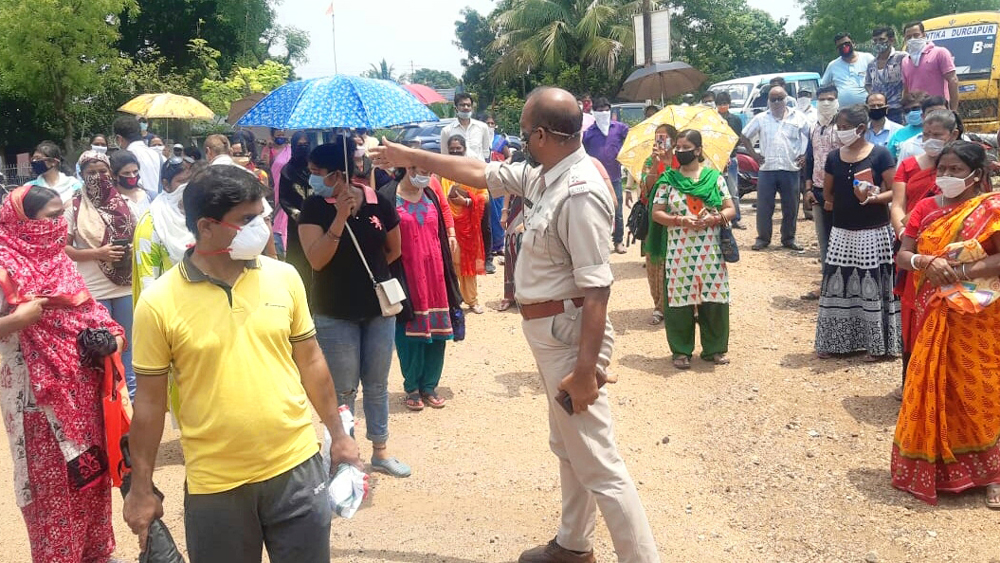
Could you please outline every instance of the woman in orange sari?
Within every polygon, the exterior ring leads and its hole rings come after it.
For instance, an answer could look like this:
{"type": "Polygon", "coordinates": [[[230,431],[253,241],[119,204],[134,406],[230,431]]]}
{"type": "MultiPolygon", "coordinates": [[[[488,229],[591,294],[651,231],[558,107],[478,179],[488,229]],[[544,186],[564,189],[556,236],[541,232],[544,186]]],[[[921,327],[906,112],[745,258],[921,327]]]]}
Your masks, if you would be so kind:
{"type": "MultiPolygon", "coordinates": [[[[484,214],[490,199],[489,190],[472,188],[443,178],[441,182],[448,199],[454,220],[459,252],[454,256],[456,271],[463,300],[475,314],[481,314],[485,311],[478,300],[477,275],[485,275],[486,243],[491,237],[483,231],[484,214]]],[[[466,139],[460,135],[453,135],[448,142],[449,154],[455,156],[466,156],[466,139]]]]}
{"type": "Polygon", "coordinates": [[[1000,385],[1000,305],[1000,219],[1000,194],[981,192],[987,181],[986,155],[981,145],[957,140],[945,146],[937,160],[936,184],[942,194],[921,200],[913,209],[903,233],[896,265],[911,272],[909,283],[913,284],[915,300],[912,306],[916,329],[894,441],[891,464],[893,485],[931,504],[937,504],[937,491],[955,492],[986,485],[986,506],[1000,508],[1000,399],[997,395],[1000,385]]]}
{"type": "MultiPolygon", "coordinates": [[[[912,156],[898,163],[892,188],[892,204],[890,208],[891,223],[897,239],[901,238],[908,216],[920,201],[940,193],[935,183],[937,172],[937,158],[945,144],[958,138],[957,121],[953,112],[944,110],[936,110],[928,113],[923,122],[924,153],[917,156],[912,156]]],[[[912,342],[916,335],[914,325],[913,310],[909,305],[914,303],[913,285],[907,282],[906,271],[898,271],[895,291],[901,298],[901,313],[903,344],[903,379],[904,379],[912,347],[912,342]]],[[[901,399],[902,385],[893,393],[897,399],[901,399]]]]}

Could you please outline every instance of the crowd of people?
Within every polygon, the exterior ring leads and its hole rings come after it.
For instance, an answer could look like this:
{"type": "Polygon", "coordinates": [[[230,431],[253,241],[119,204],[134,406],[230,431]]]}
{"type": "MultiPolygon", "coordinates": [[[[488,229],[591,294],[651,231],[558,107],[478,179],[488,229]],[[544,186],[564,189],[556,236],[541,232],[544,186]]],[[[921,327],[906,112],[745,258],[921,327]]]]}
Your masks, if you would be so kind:
{"type": "MultiPolygon", "coordinates": [[[[83,328],[103,328],[117,342],[134,411],[130,436],[132,479],[123,518],[141,541],[163,507],[151,481],[166,414],[179,426],[185,461],[185,529],[191,561],[258,561],[264,545],[273,561],[329,561],[331,508],[322,492],[331,476],[318,451],[310,404],[330,435],[331,463],[361,465],[356,438],[342,427],[339,407],[353,411],[360,391],[373,470],[404,479],[414,471],[389,446],[389,368],[397,356],[408,410],[446,407],[439,390],[448,342],[464,339],[467,313],[484,314],[477,278],[504,266],[501,311],[516,306],[548,400],[551,449],[559,460],[564,509],[556,538],[521,555],[520,563],[593,562],[594,519],[599,506],[621,562],[658,562],[656,545],[638,493],[615,444],[606,387],[615,336],[606,311],[613,281],[609,256],[625,248],[623,171],[618,159],[630,127],[612,119],[610,101],[543,86],[528,96],[520,121],[521,150],[513,150],[491,116],[476,120],[472,95],[455,95],[456,121],[443,129],[440,154],[376,139],[367,130],[340,130],[324,144],[308,133],[275,130],[261,143],[247,131],[207,137],[200,147],[168,146],[141,118],[119,117],[110,136],[95,134],[72,168],[57,144],[44,140],[30,156],[36,179],[12,192],[0,206],[0,401],[14,458],[16,492],[36,562],[110,561],[114,549],[107,447],[98,392],[104,372],[83,360],[76,341],[83,328]]],[[[957,113],[957,79],[949,53],[926,39],[922,23],[904,25],[905,51],[896,52],[894,29],[882,26],[871,32],[875,55],[857,52],[848,33],[833,38],[838,57],[828,65],[818,90],[791,92],[779,76],[765,90],[767,110],[742,123],[727,92],[705,92],[701,100],[760,165],[753,250],[762,251],[772,243],[775,202],[781,201],[780,244],[798,254],[804,250],[796,238],[799,204],[810,210],[819,245],[821,288],[802,297],[817,302],[816,358],[860,354],[866,362],[902,358],[901,406],[891,458],[893,485],[933,504],[940,492],[987,486],[987,506],[1000,509],[1000,404],[992,398],[1000,355],[988,336],[1000,328],[995,281],[1000,272],[1000,196],[993,194],[984,146],[968,139],[957,113]]],[[[691,369],[699,331],[702,362],[729,365],[731,229],[746,228],[736,187],[736,147],[720,171],[707,162],[702,131],[662,122],[639,179],[636,204],[649,210],[642,248],[653,307],[652,324],[663,324],[674,368],[691,369]]],[[[655,122],[660,108],[649,106],[645,116],[655,122]]]]}

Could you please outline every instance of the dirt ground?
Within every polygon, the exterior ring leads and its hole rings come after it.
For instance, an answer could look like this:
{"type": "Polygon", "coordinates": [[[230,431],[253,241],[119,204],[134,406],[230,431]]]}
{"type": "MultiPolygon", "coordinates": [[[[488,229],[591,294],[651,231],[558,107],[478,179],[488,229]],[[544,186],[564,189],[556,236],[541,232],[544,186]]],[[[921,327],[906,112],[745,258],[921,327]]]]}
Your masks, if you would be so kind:
{"type": "MultiPolygon", "coordinates": [[[[679,373],[671,365],[663,327],[650,325],[651,301],[638,247],[613,258],[616,279],[609,311],[618,335],[612,368],[621,379],[610,391],[619,447],[638,486],[657,539],[662,561],[904,562],[939,561],[1000,562],[999,514],[985,508],[983,490],[944,496],[935,508],[890,487],[889,454],[899,404],[888,395],[899,382],[899,362],[867,365],[858,358],[819,361],[813,353],[816,305],[798,297],[818,285],[819,271],[813,223],[800,220],[798,230],[805,254],[781,250],[751,252],[754,230],[738,231],[743,261],[731,266],[732,304],[731,366],[716,368],[695,358],[693,370],[679,373]]],[[[548,449],[545,399],[516,313],[488,310],[483,316],[469,315],[467,342],[449,345],[441,392],[450,402],[444,410],[410,413],[401,406],[402,379],[395,365],[391,374],[390,448],[413,468],[413,477],[402,480],[373,475],[373,495],[353,520],[334,520],[331,541],[334,561],[475,563],[515,561],[523,549],[553,538],[561,511],[557,465],[548,449]]],[[[166,494],[166,523],[183,545],[182,490],[184,472],[177,432],[167,428],[160,451],[155,481],[166,494]]],[[[0,455],[0,562],[30,562],[25,527],[13,499],[10,455],[0,455]]],[[[119,556],[135,559],[138,545],[120,518],[122,501],[116,495],[114,507],[119,556]]],[[[595,549],[599,562],[616,561],[606,528],[598,523],[595,549]]],[[[502,293],[502,276],[481,277],[480,294],[494,306],[502,293]]],[[[743,208],[753,228],[753,212],[746,201],[743,208]]],[[[363,458],[370,454],[370,444],[362,443],[363,458]]]]}

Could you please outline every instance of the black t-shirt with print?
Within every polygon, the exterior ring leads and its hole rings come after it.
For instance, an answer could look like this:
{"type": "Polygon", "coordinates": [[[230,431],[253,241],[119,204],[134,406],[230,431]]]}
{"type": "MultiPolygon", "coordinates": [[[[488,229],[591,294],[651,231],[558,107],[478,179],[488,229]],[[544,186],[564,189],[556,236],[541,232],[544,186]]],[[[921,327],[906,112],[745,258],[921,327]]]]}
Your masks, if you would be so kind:
{"type": "MultiPolygon", "coordinates": [[[[359,320],[381,316],[381,308],[367,272],[345,227],[335,255],[322,270],[314,272],[312,288],[312,309],[315,314],[346,320],[359,320]]],[[[379,193],[376,204],[364,202],[356,216],[348,219],[347,224],[353,231],[372,271],[377,281],[385,281],[391,277],[384,253],[387,233],[397,226],[400,220],[393,203],[379,193]]],[[[331,226],[337,214],[336,206],[322,197],[313,195],[304,201],[299,221],[301,225],[311,224],[320,226],[325,232],[331,226]]]]}
{"type": "Polygon", "coordinates": [[[892,187],[883,185],[883,173],[895,167],[895,162],[887,148],[880,146],[874,146],[870,154],[856,163],[845,162],[841,159],[840,150],[834,150],[829,153],[824,170],[833,176],[834,208],[833,213],[833,227],[849,230],[862,230],[889,225],[889,214],[887,205],[883,204],[862,205],[854,193],[853,183],[856,175],[880,187],[883,192],[892,187]]]}

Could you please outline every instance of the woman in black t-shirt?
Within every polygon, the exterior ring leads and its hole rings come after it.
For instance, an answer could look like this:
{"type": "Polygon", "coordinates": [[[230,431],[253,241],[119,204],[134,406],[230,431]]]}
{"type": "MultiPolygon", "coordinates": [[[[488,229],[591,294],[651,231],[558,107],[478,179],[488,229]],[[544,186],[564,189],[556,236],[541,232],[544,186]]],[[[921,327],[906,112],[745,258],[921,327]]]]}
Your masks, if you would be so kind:
{"type": "Polygon", "coordinates": [[[387,381],[394,348],[395,317],[383,317],[371,279],[348,231],[353,232],[375,279],[380,282],[390,279],[389,265],[400,257],[401,241],[395,204],[368,187],[349,184],[353,168],[354,141],[339,137],[335,143],[318,146],[309,155],[310,186],[313,193],[303,203],[298,229],[303,250],[313,270],[312,307],[315,319],[318,340],[330,369],[340,404],[349,406],[353,414],[359,383],[363,388],[363,405],[367,428],[367,437],[373,444],[372,469],[398,477],[409,477],[411,468],[388,453],[388,400],[387,381]]]}
{"type": "Polygon", "coordinates": [[[890,225],[888,207],[892,194],[890,187],[895,173],[895,162],[886,148],[874,145],[865,139],[868,119],[866,106],[854,105],[840,110],[836,121],[837,135],[843,147],[830,153],[825,164],[824,208],[833,212],[833,223],[824,268],[815,341],[818,357],[864,351],[866,361],[901,355],[901,334],[900,301],[893,291],[895,274],[893,254],[894,233],[890,225]]]}

